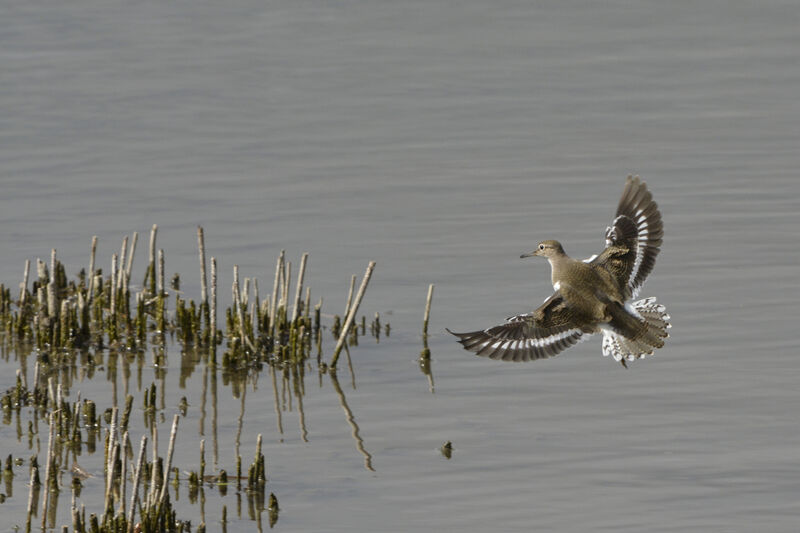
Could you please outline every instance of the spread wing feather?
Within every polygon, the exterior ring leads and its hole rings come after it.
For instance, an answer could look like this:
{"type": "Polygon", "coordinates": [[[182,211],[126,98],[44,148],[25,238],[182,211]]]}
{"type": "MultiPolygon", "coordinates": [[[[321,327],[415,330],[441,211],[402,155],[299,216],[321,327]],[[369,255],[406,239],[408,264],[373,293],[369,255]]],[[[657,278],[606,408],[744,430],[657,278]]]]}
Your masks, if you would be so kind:
{"type": "Polygon", "coordinates": [[[626,299],[635,297],[654,266],[663,238],[663,225],[658,206],[643,181],[637,176],[628,176],[615,218],[606,231],[606,247],[603,252],[589,262],[607,270],[617,281],[622,289],[626,299]]]}
{"type": "Polygon", "coordinates": [[[464,348],[479,355],[495,359],[519,362],[552,357],[586,338],[585,324],[557,291],[550,297],[534,312],[510,317],[505,323],[491,328],[464,333],[455,333],[449,330],[446,330],[457,337],[464,348]]]}

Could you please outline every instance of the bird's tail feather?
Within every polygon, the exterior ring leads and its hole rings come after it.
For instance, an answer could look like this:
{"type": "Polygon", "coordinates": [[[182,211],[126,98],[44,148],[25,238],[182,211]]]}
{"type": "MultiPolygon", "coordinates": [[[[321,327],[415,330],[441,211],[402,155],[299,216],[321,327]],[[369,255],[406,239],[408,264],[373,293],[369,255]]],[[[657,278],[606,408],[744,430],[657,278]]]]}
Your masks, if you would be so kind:
{"type": "Polygon", "coordinates": [[[623,363],[641,358],[647,355],[652,355],[655,349],[663,346],[664,339],[668,337],[668,329],[672,327],[669,321],[670,317],[667,313],[664,306],[657,303],[655,296],[631,303],[632,309],[638,317],[636,330],[636,334],[623,334],[618,328],[603,331],[602,351],[604,356],[612,356],[615,360],[623,363]]]}

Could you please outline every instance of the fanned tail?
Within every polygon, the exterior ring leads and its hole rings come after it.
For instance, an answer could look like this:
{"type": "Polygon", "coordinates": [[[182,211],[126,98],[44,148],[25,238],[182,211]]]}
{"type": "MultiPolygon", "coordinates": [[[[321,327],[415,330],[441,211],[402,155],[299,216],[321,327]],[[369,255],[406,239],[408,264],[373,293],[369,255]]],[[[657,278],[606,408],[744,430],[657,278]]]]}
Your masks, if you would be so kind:
{"type": "Polygon", "coordinates": [[[670,317],[663,305],[657,303],[655,297],[650,297],[631,303],[633,309],[644,321],[645,330],[634,339],[626,337],[619,333],[612,330],[603,330],[602,352],[604,356],[610,356],[625,365],[627,361],[632,361],[653,354],[654,350],[664,345],[664,339],[669,336],[668,329],[672,327],[669,321],[670,317]]]}

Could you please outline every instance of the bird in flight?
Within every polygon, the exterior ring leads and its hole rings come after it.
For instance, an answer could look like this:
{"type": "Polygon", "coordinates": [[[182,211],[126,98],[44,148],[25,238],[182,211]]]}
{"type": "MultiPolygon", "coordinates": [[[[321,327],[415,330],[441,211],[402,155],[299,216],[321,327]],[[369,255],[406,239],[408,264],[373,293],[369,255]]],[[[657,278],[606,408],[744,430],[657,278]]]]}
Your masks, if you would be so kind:
{"type": "Polygon", "coordinates": [[[448,332],[456,336],[466,350],[494,359],[519,362],[551,357],[597,333],[602,333],[602,351],[604,356],[611,356],[627,368],[628,362],[653,354],[654,350],[663,346],[671,325],[664,307],[653,296],[633,302],[647,277],[653,269],[663,239],[663,225],[658,207],[646,185],[638,176],[628,176],[613,222],[606,230],[604,251],[583,261],[570,258],[557,240],[541,241],[532,252],[521,254],[522,258],[536,256],[548,258],[551,268],[551,278],[554,291],[536,311],[511,317],[504,323],[487,329],[463,333],[448,332]]]}

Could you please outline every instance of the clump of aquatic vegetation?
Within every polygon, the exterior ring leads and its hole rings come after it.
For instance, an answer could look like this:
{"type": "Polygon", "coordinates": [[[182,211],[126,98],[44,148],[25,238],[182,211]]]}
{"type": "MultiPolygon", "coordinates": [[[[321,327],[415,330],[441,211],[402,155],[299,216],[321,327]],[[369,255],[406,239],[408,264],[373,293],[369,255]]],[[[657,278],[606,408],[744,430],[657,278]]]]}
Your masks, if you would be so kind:
{"type": "MultiPolygon", "coordinates": [[[[321,299],[314,303],[304,277],[309,254],[303,254],[296,272],[282,251],[277,259],[271,291],[263,298],[256,278],[240,278],[239,268],[234,265],[230,307],[218,310],[217,263],[214,257],[207,261],[202,227],[197,231],[201,284],[200,300],[183,299],[177,273],[166,283],[164,250],[156,250],[157,226],[150,233],[149,257],[141,285],[131,283],[138,233],[124,239],[119,253],[113,254],[107,272],[96,265],[97,237],[92,240],[89,265],[70,280],[54,249],[49,262],[37,260],[31,281],[31,263],[27,261],[18,292],[0,284],[0,346],[4,355],[14,351],[25,369],[27,358],[35,355],[33,379],[28,379],[27,371],[17,370],[15,384],[0,396],[3,425],[16,425],[16,437],[36,453],[28,458],[7,456],[4,465],[5,492],[0,494],[0,504],[13,495],[13,480],[27,464],[28,498],[27,513],[17,521],[29,532],[35,527],[54,528],[60,494],[71,492],[72,531],[121,532],[192,531],[191,521],[178,516],[172,500],[182,485],[188,487],[189,501],[204,501],[204,486],[216,486],[222,495],[230,485],[246,495],[249,515],[260,522],[263,511],[271,528],[278,521],[278,498],[268,490],[267,462],[262,451],[262,437],[258,435],[252,463],[243,467],[237,433],[235,467],[206,472],[205,440],[200,440],[199,469],[181,470],[172,464],[180,417],[186,415],[187,401],[183,398],[173,419],[166,456],[158,453],[158,423],[163,420],[163,383],[141,389],[145,432],[134,436],[130,423],[135,398],[126,392],[123,404],[117,402],[116,374],[120,366],[127,379],[133,365],[139,377],[149,349],[157,377],[164,374],[165,344],[176,341],[212,370],[212,395],[216,394],[217,368],[234,386],[234,396],[241,396],[243,413],[245,387],[236,388],[236,379],[268,367],[272,379],[279,428],[282,432],[276,375],[281,375],[283,388],[300,387],[308,360],[315,360],[321,375],[327,372],[344,408],[358,449],[371,471],[371,456],[366,450],[335,374],[340,354],[356,344],[367,332],[376,339],[390,334],[390,326],[376,313],[369,326],[365,317],[355,318],[376,264],[370,261],[358,289],[353,275],[343,314],[323,315],[321,299]],[[71,403],[69,389],[78,370],[90,378],[100,365],[114,378],[111,406],[77,395],[71,403]],[[87,479],[100,474],[87,473],[77,462],[83,452],[91,454],[103,452],[103,501],[92,501],[90,510],[81,501],[81,491],[87,479]],[[328,361],[323,360],[323,335],[325,331],[336,344],[328,361]]],[[[429,370],[427,340],[419,364],[429,370]]],[[[228,509],[223,505],[221,526],[225,529],[228,509]]],[[[431,286],[425,318],[425,331],[430,308],[431,286]]],[[[195,530],[206,531],[202,520],[195,530]]],[[[216,412],[214,426],[216,464],[216,412]]]]}

